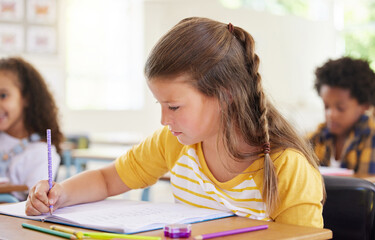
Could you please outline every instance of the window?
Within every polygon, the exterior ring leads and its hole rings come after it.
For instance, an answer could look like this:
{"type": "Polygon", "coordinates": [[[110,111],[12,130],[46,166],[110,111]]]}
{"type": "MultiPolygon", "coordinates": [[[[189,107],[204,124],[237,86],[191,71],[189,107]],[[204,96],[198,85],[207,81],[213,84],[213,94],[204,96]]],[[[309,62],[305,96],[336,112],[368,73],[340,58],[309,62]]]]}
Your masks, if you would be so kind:
{"type": "MultiPolygon", "coordinates": [[[[368,0],[360,0],[356,1],[344,1],[340,7],[342,12],[343,18],[343,24],[342,29],[340,29],[341,36],[345,43],[345,54],[351,56],[355,58],[360,58],[365,59],[369,61],[372,68],[375,70],[375,2],[368,0]]],[[[337,0],[337,3],[342,3],[337,0]]]]}
{"type": "Polygon", "coordinates": [[[142,108],[144,99],[143,92],[143,42],[142,1],[132,0],[69,0],[66,4],[66,68],[67,72],[66,81],[66,94],[67,106],[73,110],[136,110],[142,108]]]}
{"type": "Polygon", "coordinates": [[[266,11],[280,15],[293,15],[313,20],[333,20],[337,32],[337,54],[350,56],[356,58],[367,59],[370,63],[371,67],[375,70],[375,2],[371,0],[287,0],[219,0],[225,7],[232,8],[248,7],[260,11],[266,11]]]}

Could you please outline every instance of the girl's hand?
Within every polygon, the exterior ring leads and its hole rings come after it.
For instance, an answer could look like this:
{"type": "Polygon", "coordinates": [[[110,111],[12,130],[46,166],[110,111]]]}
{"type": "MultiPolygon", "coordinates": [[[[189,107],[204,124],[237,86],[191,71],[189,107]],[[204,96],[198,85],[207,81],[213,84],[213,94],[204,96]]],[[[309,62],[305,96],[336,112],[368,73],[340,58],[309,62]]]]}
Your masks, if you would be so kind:
{"type": "Polygon", "coordinates": [[[26,215],[41,215],[42,213],[46,213],[50,211],[49,205],[53,205],[53,210],[58,209],[62,202],[63,188],[60,184],[54,182],[53,187],[49,190],[48,180],[43,180],[38,182],[35,186],[30,189],[27,200],[25,210],[26,215]]]}

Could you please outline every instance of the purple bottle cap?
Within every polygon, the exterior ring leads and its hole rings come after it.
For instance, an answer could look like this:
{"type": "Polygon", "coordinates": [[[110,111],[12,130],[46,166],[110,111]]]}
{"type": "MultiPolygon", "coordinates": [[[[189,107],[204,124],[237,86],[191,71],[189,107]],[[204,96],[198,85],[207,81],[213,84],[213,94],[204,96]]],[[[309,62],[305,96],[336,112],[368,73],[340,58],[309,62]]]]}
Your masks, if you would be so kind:
{"type": "Polygon", "coordinates": [[[164,236],[172,238],[186,238],[190,237],[191,233],[191,225],[189,224],[169,224],[164,227],[164,236]]]}

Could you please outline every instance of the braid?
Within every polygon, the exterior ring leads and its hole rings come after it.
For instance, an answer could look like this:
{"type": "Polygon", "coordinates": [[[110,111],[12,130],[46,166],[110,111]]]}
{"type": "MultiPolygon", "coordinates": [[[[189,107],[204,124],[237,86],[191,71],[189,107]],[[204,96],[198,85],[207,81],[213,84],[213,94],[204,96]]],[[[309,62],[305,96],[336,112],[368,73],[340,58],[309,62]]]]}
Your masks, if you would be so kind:
{"type": "Polygon", "coordinates": [[[255,54],[254,49],[254,39],[246,32],[242,29],[238,27],[234,27],[233,32],[234,35],[243,45],[248,72],[255,86],[255,94],[254,92],[255,105],[258,104],[259,113],[259,117],[258,121],[259,125],[259,128],[262,132],[262,139],[259,139],[263,142],[264,164],[263,187],[262,197],[266,200],[267,211],[271,213],[277,205],[278,197],[277,178],[275,168],[271,158],[269,154],[270,152],[270,139],[268,117],[267,101],[263,91],[263,88],[261,82],[261,76],[258,71],[259,67],[259,57],[255,54]]]}

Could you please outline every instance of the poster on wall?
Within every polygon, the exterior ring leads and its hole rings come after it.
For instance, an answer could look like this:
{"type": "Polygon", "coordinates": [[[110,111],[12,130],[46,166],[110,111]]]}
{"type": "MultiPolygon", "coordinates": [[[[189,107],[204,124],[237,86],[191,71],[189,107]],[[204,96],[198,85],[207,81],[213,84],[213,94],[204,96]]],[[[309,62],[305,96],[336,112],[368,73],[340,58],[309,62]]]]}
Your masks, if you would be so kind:
{"type": "Polygon", "coordinates": [[[11,21],[18,22],[23,20],[24,14],[24,4],[23,0],[0,0],[0,21],[11,21]]]}
{"type": "Polygon", "coordinates": [[[54,24],[56,21],[56,10],[57,12],[56,4],[56,0],[27,0],[27,19],[29,23],[44,24],[54,24]]]}
{"type": "Polygon", "coordinates": [[[32,53],[56,53],[56,30],[52,27],[36,26],[32,26],[27,29],[27,52],[32,53]]]}
{"type": "Polygon", "coordinates": [[[12,53],[16,53],[21,52],[24,50],[24,30],[22,25],[14,24],[0,24],[0,52],[12,53]]]}

